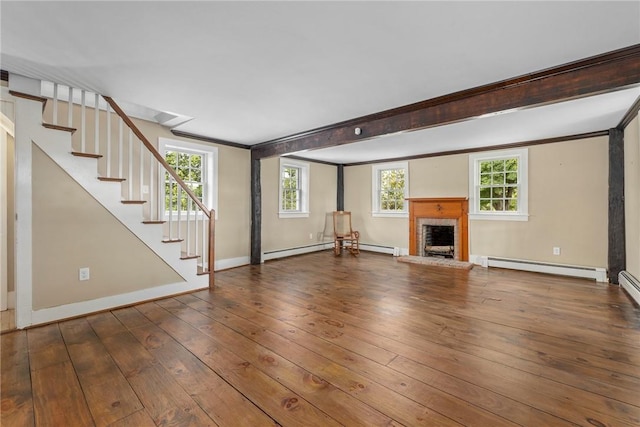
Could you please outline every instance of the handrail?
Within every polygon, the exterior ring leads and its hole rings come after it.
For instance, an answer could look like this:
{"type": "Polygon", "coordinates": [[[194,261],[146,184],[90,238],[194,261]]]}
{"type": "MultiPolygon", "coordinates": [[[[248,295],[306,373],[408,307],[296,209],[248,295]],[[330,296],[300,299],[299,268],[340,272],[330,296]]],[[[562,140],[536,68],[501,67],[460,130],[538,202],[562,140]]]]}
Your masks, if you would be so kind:
{"type": "Polygon", "coordinates": [[[180,243],[181,260],[197,258],[198,271],[209,275],[209,287],[214,288],[215,246],[215,210],[209,210],[130,118],[111,97],[102,96],[106,104],[106,111],[100,107],[101,103],[99,94],[66,86],[67,90],[60,90],[58,83],[52,83],[53,103],[51,125],[45,126],[71,131],[80,130],[72,142],[75,155],[99,158],[98,165],[99,180],[103,181],[128,182],[121,187],[122,203],[143,205],[148,202],[147,209],[143,209],[143,224],[163,224],[163,243],[180,243]],[[87,147],[87,94],[90,101],[96,99],[90,107],[95,109],[93,124],[94,129],[93,150],[87,147]],[[162,201],[162,189],[161,166],[167,174],[171,193],[176,192],[174,196],[170,195],[162,201]],[[66,127],[58,125],[58,119],[63,124],[65,117],[58,118],[58,98],[67,104],[67,111],[62,107],[60,113],[66,116],[66,127]],[[177,219],[174,218],[173,199],[177,195],[177,219]],[[134,147],[134,138],[138,141],[140,150],[135,154],[134,147]],[[100,109],[106,112],[104,121],[100,120],[100,109]],[[74,112],[74,103],[78,105],[79,111],[74,112]],[[128,134],[128,143],[124,130],[126,125],[128,134]],[[118,123],[113,125],[112,114],[118,123]],[[186,202],[186,208],[181,208],[183,202],[186,202]],[[134,191],[134,181],[138,182],[134,191]],[[167,209],[167,200],[171,206],[167,209]],[[125,158],[128,163],[125,168],[125,158]]]}
{"type": "MultiPolygon", "coordinates": [[[[129,117],[110,96],[102,96],[113,110],[139,139],[149,151],[163,167],[175,180],[191,199],[201,210],[203,214],[209,218],[208,236],[207,243],[208,249],[207,260],[209,279],[209,288],[213,289],[214,285],[215,246],[215,211],[207,208],[198,198],[157,150],[137,127],[129,117]]],[[[203,268],[204,266],[204,258],[203,260],[203,268]]]]}
{"type": "Polygon", "coordinates": [[[127,125],[140,140],[156,159],[175,180],[190,197],[195,204],[202,210],[203,214],[210,218],[211,218],[209,209],[204,205],[162,156],[150,142],[112,98],[104,95],[103,97],[116,113],[127,125]]]}

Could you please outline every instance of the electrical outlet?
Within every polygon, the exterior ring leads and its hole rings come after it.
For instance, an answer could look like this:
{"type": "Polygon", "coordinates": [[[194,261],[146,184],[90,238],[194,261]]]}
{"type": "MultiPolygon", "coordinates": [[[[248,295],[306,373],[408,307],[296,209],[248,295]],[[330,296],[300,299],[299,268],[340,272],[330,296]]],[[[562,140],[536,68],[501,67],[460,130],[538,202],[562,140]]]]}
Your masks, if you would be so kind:
{"type": "Polygon", "coordinates": [[[149,186],[147,185],[143,185],[142,188],[142,194],[149,194],[149,186]]]}
{"type": "Polygon", "coordinates": [[[313,240],[313,235],[314,237],[313,233],[309,233],[309,239],[312,240],[313,240]]]}
{"type": "Polygon", "coordinates": [[[82,281],[86,281],[90,279],[90,269],[87,267],[83,268],[80,268],[79,271],[79,280],[82,281]]]}
{"type": "Polygon", "coordinates": [[[553,247],[553,255],[560,255],[561,253],[561,248],[559,247],[553,247]]]}

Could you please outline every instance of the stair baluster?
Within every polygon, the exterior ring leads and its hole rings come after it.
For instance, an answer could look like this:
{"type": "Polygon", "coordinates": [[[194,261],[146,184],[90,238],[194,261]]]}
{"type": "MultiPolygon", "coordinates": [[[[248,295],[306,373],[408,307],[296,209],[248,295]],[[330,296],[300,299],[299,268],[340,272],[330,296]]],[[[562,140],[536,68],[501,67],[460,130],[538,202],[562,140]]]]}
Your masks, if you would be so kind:
{"type": "Polygon", "coordinates": [[[198,258],[199,271],[209,273],[209,284],[213,287],[213,268],[215,212],[205,207],[193,191],[167,163],[154,146],[150,143],[133,122],[110,97],[103,97],[107,104],[101,107],[101,95],[81,89],[80,96],[79,117],[74,118],[74,87],[67,86],[68,96],[54,82],[53,87],[53,105],[51,123],[57,125],[59,121],[59,101],[67,102],[66,128],[71,128],[74,123],[81,132],[73,137],[74,150],[79,150],[76,154],[85,157],[96,154],[105,153],[99,160],[99,173],[104,181],[123,180],[121,191],[123,203],[143,203],[143,222],[147,224],[164,224],[165,242],[181,242],[181,258],[198,258]],[[87,145],[86,134],[89,129],[86,108],[90,108],[93,101],[94,117],[93,154],[87,145]],[[112,122],[112,114],[118,115],[118,125],[112,122]],[[100,113],[105,114],[105,119],[101,124],[100,113]],[[117,132],[118,138],[112,138],[112,132],[117,132]],[[186,198],[186,206],[182,209],[183,199],[186,198]],[[128,129],[128,137],[124,133],[125,125],[128,129]],[[91,101],[87,106],[87,95],[91,101]],[[58,98],[61,93],[64,99],[58,98]],[[168,176],[167,184],[164,177],[168,176]]]}

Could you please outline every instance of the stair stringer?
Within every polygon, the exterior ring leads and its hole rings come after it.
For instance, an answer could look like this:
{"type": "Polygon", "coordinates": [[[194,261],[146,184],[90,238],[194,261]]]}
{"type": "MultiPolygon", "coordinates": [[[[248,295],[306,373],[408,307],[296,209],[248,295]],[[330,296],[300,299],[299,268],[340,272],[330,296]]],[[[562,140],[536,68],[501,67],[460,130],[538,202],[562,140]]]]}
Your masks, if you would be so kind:
{"type": "Polygon", "coordinates": [[[208,275],[197,275],[197,259],[180,260],[182,246],[178,243],[162,243],[163,235],[161,224],[143,224],[141,205],[127,205],[122,203],[121,188],[122,183],[99,181],[97,174],[97,159],[72,156],[71,136],[67,132],[40,127],[38,135],[32,135],[32,141],[39,147],[70,176],[119,221],[162,259],[186,281],[184,291],[206,288],[208,284],[208,275]]]}

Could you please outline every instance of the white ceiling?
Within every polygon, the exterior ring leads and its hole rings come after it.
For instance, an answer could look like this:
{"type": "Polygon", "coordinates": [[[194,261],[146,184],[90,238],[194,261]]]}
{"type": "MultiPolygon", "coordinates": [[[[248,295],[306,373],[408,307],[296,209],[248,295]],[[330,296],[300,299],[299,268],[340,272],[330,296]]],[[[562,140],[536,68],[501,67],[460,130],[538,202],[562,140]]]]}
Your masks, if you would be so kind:
{"type": "MultiPolygon", "coordinates": [[[[152,110],[194,117],[176,129],[248,145],[536,71],[640,43],[640,1],[482,2],[292,2],[12,2],[3,0],[0,4],[0,68],[18,74],[68,84],[114,97],[118,102],[136,104],[152,110]]],[[[353,144],[298,154],[340,164],[531,140],[614,128],[640,92],[637,88],[607,94],[353,144]]]]}

